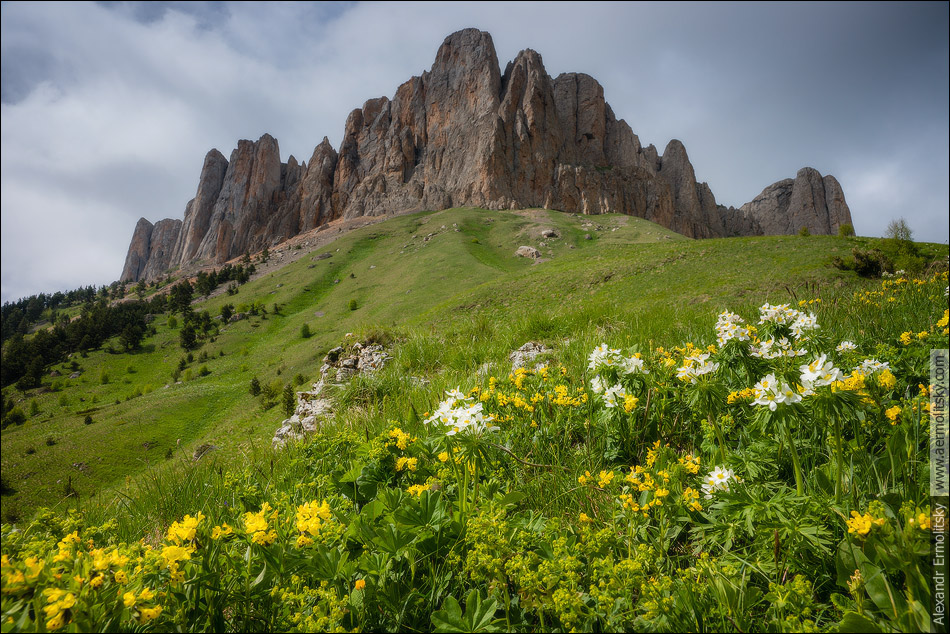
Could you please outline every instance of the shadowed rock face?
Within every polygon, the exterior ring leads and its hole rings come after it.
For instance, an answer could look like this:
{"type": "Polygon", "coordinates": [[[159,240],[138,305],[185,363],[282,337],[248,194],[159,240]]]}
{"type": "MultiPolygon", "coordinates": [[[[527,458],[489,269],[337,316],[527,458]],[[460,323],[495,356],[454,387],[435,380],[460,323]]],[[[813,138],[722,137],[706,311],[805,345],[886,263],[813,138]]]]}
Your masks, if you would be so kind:
{"type": "Polygon", "coordinates": [[[186,207],[184,223],[153,226],[144,219],[137,225],[123,271],[123,280],[153,279],[172,267],[198,262],[220,263],[338,219],[463,206],[503,209],[541,207],[585,214],[622,213],[642,217],[694,238],[798,232],[805,225],[811,233],[833,233],[852,218],[837,180],[806,167],[793,179],[777,182],[740,209],[720,207],[707,183],[698,183],[683,143],[671,140],[661,156],[652,145],[644,148],[626,121],[618,120],[604,98],[604,88],[589,75],[569,73],[550,78],[537,51],[523,50],[501,73],[490,34],[468,28],[446,37],[430,70],[400,85],[394,96],[371,99],[348,116],[338,152],[323,138],[306,165],[291,157],[281,164],[277,140],[266,134],[256,142],[241,140],[228,161],[215,149],[206,156],[195,197],[186,207]]]}
{"type": "Polygon", "coordinates": [[[151,236],[154,226],[146,218],[140,218],[135,227],[121,276],[120,281],[125,282],[143,279],[143,275],[149,256],[151,236]]]}

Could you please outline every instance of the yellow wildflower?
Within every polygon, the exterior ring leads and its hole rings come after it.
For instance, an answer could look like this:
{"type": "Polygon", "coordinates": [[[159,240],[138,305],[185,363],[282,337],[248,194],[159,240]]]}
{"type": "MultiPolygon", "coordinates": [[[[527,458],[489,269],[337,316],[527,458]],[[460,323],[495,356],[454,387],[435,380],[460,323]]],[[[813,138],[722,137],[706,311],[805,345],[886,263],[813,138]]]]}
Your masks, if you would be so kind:
{"type": "Polygon", "coordinates": [[[174,522],[168,530],[167,539],[176,543],[180,543],[184,541],[191,541],[195,539],[196,531],[198,525],[205,517],[200,511],[195,518],[187,514],[181,522],[174,522]]]}
{"type": "Polygon", "coordinates": [[[429,489],[425,484],[416,484],[411,486],[407,490],[407,492],[415,496],[421,496],[421,493],[429,489]]]}
{"type": "Polygon", "coordinates": [[[449,457],[449,456],[448,452],[444,451],[438,455],[438,460],[443,463],[448,461],[449,457]]]}
{"type": "Polygon", "coordinates": [[[141,621],[146,622],[152,620],[156,618],[161,614],[162,610],[162,606],[159,605],[152,608],[144,608],[140,610],[140,617],[141,621]]]}
{"type": "Polygon", "coordinates": [[[852,518],[847,521],[848,533],[856,533],[862,538],[867,536],[873,525],[881,526],[887,521],[883,518],[873,518],[870,513],[860,514],[856,511],[851,511],[852,518]]]}
{"type": "Polygon", "coordinates": [[[358,579],[355,583],[354,585],[354,589],[358,591],[364,590],[366,585],[366,583],[364,579],[358,579]]]}
{"type": "Polygon", "coordinates": [[[233,528],[226,523],[219,526],[215,526],[212,530],[211,537],[215,540],[219,539],[222,537],[230,535],[233,533],[233,528]]]}
{"type": "Polygon", "coordinates": [[[602,488],[607,487],[611,482],[614,478],[615,475],[613,471],[602,470],[599,475],[598,486],[602,488]]]}
{"type": "Polygon", "coordinates": [[[899,339],[902,344],[906,346],[912,343],[912,332],[906,331],[900,335],[899,339]]]}
{"type": "Polygon", "coordinates": [[[897,420],[901,413],[901,407],[895,406],[886,410],[885,414],[888,419],[892,421],[892,425],[896,424],[897,420]]]}
{"type": "Polygon", "coordinates": [[[638,400],[635,396],[629,395],[625,395],[624,402],[623,406],[626,413],[630,413],[637,406],[638,400]]]}
{"type": "Polygon", "coordinates": [[[136,604],[137,598],[133,592],[126,592],[123,596],[123,602],[126,607],[132,607],[136,604]]]}
{"type": "Polygon", "coordinates": [[[886,389],[893,389],[896,385],[896,378],[890,370],[886,368],[879,373],[877,378],[880,385],[886,389]]]}
{"type": "Polygon", "coordinates": [[[702,506],[699,500],[699,493],[691,487],[687,487],[682,494],[682,500],[689,510],[698,511],[702,511],[702,506]]]}

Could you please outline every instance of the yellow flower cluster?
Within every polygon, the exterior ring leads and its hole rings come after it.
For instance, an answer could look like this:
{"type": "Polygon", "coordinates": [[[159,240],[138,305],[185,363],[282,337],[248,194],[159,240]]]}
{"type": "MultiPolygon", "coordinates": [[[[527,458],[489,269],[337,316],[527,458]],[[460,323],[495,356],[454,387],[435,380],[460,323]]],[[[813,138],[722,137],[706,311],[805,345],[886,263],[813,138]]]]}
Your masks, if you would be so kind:
{"type": "Polygon", "coordinates": [[[406,450],[409,445],[416,440],[408,434],[404,432],[398,427],[397,427],[389,431],[389,436],[392,440],[391,445],[395,445],[399,450],[406,450]]]}
{"type": "Polygon", "coordinates": [[[615,472],[611,471],[602,470],[599,475],[598,484],[599,487],[604,488],[610,485],[613,480],[615,476],[615,472]]]}
{"type": "Polygon", "coordinates": [[[168,530],[167,536],[167,540],[177,544],[188,541],[189,542],[195,539],[197,528],[200,523],[205,517],[200,511],[196,516],[186,515],[181,522],[174,521],[168,530]]]}
{"type": "Polygon", "coordinates": [[[409,471],[416,471],[417,467],[418,459],[419,458],[402,456],[397,459],[396,464],[396,470],[401,471],[405,469],[409,471]]]}
{"type": "Polygon", "coordinates": [[[699,492],[688,486],[683,492],[682,497],[682,501],[690,511],[701,511],[703,507],[699,501],[699,492]]]}
{"type": "Polygon", "coordinates": [[[890,370],[886,368],[877,374],[877,382],[882,387],[889,390],[894,388],[897,382],[896,378],[890,370]]]}
{"type": "Polygon", "coordinates": [[[859,537],[863,538],[867,536],[873,526],[880,526],[884,525],[886,520],[883,518],[875,518],[869,513],[860,514],[856,511],[851,511],[851,519],[847,519],[848,533],[856,533],[859,537]]]}
{"type": "Polygon", "coordinates": [[[886,410],[885,415],[890,420],[892,425],[896,425],[899,417],[902,411],[901,407],[896,405],[886,410]]]}
{"type": "Polygon", "coordinates": [[[46,588],[42,594],[46,597],[47,605],[43,608],[46,618],[46,628],[49,630],[58,630],[68,623],[70,619],[69,611],[76,604],[76,597],[72,592],[68,592],[59,588],[46,588]]]}
{"type": "Polygon", "coordinates": [[[727,403],[731,405],[737,402],[749,402],[755,398],[755,390],[752,388],[743,388],[745,389],[730,392],[727,398],[727,403]]]}
{"type": "Polygon", "coordinates": [[[701,459],[698,455],[694,457],[691,453],[678,458],[678,463],[684,467],[689,474],[698,474],[700,467],[701,459]]]}
{"type": "Polygon", "coordinates": [[[275,530],[269,529],[267,518],[267,514],[271,512],[272,508],[269,503],[265,502],[258,513],[246,512],[244,518],[245,530],[255,544],[262,545],[271,545],[277,538],[277,534],[275,530]]]}
{"type": "Polygon", "coordinates": [[[229,536],[233,534],[233,528],[226,522],[221,525],[213,527],[211,535],[212,539],[217,540],[223,537],[229,536]]]}
{"type": "Polygon", "coordinates": [[[325,500],[319,503],[315,500],[296,507],[296,528],[300,534],[295,545],[299,547],[307,546],[313,543],[313,538],[318,536],[325,524],[331,520],[332,516],[332,512],[328,504],[325,500]]]}

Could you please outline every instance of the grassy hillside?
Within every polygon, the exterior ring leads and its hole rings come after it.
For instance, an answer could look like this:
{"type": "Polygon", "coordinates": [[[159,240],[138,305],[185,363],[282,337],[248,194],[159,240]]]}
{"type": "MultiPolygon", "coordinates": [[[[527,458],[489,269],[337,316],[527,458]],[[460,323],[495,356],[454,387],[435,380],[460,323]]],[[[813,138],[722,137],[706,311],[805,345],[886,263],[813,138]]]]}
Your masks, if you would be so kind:
{"type": "Polygon", "coordinates": [[[176,384],[172,377],[185,355],[167,315],[156,316],[156,333],[135,355],[98,351],[53,368],[62,376],[47,379],[43,388],[22,394],[6,390],[30,416],[27,423],[2,433],[3,513],[7,519],[29,516],[36,507],[60,505],[67,493],[77,491],[81,500],[104,490],[123,486],[129,477],[209,443],[224,460],[266,449],[283,415],[279,406],[265,411],[247,389],[253,376],[265,384],[306,384],[316,379],[323,355],[351,333],[383,332],[397,338],[395,371],[446,386],[459,382],[487,361],[501,364],[509,352],[532,338],[556,347],[563,361],[576,361],[587,355],[591,342],[608,335],[620,345],[647,345],[650,340],[686,340],[708,329],[708,315],[763,303],[791,301],[824,288],[840,291],[862,283],[855,275],[829,267],[830,257],[846,254],[863,239],[779,237],[692,241],[644,220],[616,215],[587,217],[540,210],[515,212],[457,209],[399,217],[340,236],[333,243],[240,288],[239,294],[196,302],[195,308],[216,315],[227,302],[243,313],[254,301],[263,304],[268,314],[221,326],[220,334],[193,354],[176,384]],[[513,255],[519,245],[539,246],[543,257],[540,263],[513,255]],[[542,239],[543,229],[556,229],[559,238],[542,239]],[[314,335],[306,340],[299,335],[305,323],[314,335]],[[82,376],[69,380],[74,362],[82,376]]]}
{"type": "Polygon", "coordinates": [[[927,438],[930,348],[947,348],[947,246],[918,244],[916,261],[933,263],[915,274],[870,281],[831,264],[854,250],[895,246],[876,239],[803,236],[690,241],[637,218],[456,209],[399,217],[348,233],[316,250],[274,250],[270,272],[227,294],[196,302],[195,309],[217,314],[227,302],[251,317],[225,325],[188,358],[179,345],[178,321],[159,314],[141,352],[129,355],[104,349],[71,359],[38,389],[20,394],[5,390],[31,418],[3,431],[3,630],[354,631],[687,631],[920,630],[929,627],[928,547],[932,523],[927,438]],[[285,414],[248,393],[252,377],[275,393],[314,381],[328,349],[363,341],[383,342],[392,358],[384,369],[335,389],[336,420],[306,441],[275,452],[269,439],[285,414]],[[549,347],[539,366],[514,372],[508,354],[530,340],[549,347]],[[513,255],[521,244],[541,248],[539,263],[513,255]]]}

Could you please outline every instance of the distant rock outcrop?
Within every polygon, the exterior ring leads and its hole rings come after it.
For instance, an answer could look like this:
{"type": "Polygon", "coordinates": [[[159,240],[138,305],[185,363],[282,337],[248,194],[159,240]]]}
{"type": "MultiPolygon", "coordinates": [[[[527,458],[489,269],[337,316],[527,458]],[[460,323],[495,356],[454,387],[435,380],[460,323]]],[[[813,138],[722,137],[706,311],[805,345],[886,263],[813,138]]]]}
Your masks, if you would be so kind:
{"type": "Polygon", "coordinates": [[[144,218],[135,229],[122,280],[151,279],[168,268],[196,263],[219,263],[323,225],[332,220],[465,205],[497,209],[540,207],[584,214],[620,213],[642,217],[693,238],[797,232],[803,226],[813,233],[831,233],[852,218],[837,180],[806,167],[794,180],[780,181],[739,209],[718,205],[708,184],[698,182],[683,143],[672,139],[661,156],[652,145],[643,148],[627,122],[617,119],[604,98],[604,88],[589,75],[569,73],[550,78],[537,51],[524,50],[501,72],[490,34],[470,28],[446,37],[430,70],[400,85],[393,98],[373,98],[348,115],[339,152],[324,138],[306,164],[291,157],[281,164],[277,140],[266,134],[256,142],[241,140],[228,161],[215,149],[206,156],[195,198],[188,204],[174,244],[167,246],[174,227],[164,226],[159,241],[144,218]]]}
{"type": "Polygon", "coordinates": [[[845,201],[843,192],[837,180],[831,175],[823,177],[817,170],[807,167],[798,171],[795,179],[786,179],[775,183],[764,189],[756,198],[740,207],[740,212],[749,217],[757,224],[763,235],[795,233],[805,226],[812,234],[836,234],[840,225],[852,222],[849,207],[845,201]]]}

